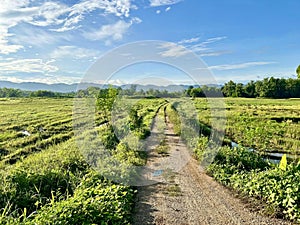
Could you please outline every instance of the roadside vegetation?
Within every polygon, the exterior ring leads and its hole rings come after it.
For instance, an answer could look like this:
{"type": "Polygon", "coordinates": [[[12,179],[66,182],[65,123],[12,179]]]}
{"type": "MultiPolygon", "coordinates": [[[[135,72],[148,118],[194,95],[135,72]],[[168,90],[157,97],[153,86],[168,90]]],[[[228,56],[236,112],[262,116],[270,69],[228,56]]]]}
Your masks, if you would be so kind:
{"type": "Polygon", "coordinates": [[[237,191],[245,197],[251,197],[260,201],[253,205],[258,208],[262,208],[265,213],[270,215],[288,219],[300,223],[300,217],[299,187],[300,179],[300,163],[289,163],[285,168],[281,168],[277,165],[272,165],[263,160],[261,157],[243,148],[236,148],[232,149],[224,146],[219,152],[213,164],[208,167],[208,173],[224,185],[229,187],[237,191]],[[260,207],[262,203],[264,206],[260,207]]]}
{"type": "MultiPolygon", "coordinates": [[[[225,146],[221,147],[213,163],[207,168],[207,172],[222,184],[231,188],[240,193],[243,197],[253,199],[248,201],[255,201],[254,207],[260,208],[267,214],[288,219],[296,222],[300,222],[300,197],[299,193],[300,175],[300,162],[298,158],[291,157],[291,155],[296,156],[300,154],[300,132],[299,113],[300,99],[279,100],[265,99],[225,98],[227,119],[225,146]],[[268,160],[268,152],[279,152],[288,153],[288,159],[286,164],[275,164],[268,160]],[[237,147],[231,147],[231,140],[237,143],[237,147]]],[[[208,107],[206,99],[198,98],[194,100],[196,107],[199,112],[199,122],[210,131],[210,111],[208,107]]],[[[200,134],[197,146],[194,150],[195,157],[202,161],[208,142],[208,136],[205,134],[200,134]]]]}

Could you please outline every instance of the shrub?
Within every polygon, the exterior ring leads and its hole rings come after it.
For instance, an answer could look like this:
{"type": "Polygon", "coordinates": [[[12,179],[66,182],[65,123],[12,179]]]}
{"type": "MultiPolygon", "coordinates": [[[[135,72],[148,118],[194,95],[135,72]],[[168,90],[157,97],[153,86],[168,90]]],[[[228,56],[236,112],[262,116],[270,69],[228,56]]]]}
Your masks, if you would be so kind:
{"type": "Polygon", "coordinates": [[[281,170],[278,166],[271,166],[257,155],[244,149],[240,149],[236,148],[232,150],[229,148],[223,148],[221,150],[215,159],[214,163],[209,166],[208,171],[214,178],[223,184],[229,186],[245,195],[259,199],[268,204],[269,209],[272,209],[271,212],[277,214],[281,214],[286,218],[300,223],[300,194],[299,190],[300,176],[300,162],[297,164],[292,164],[288,166],[286,171],[281,170]]]}
{"type": "Polygon", "coordinates": [[[53,202],[43,207],[29,224],[33,223],[36,224],[130,224],[130,216],[132,209],[132,204],[135,191],[128,186],[118,185],[105,180],[101,176],[94,172],[92,172],[86,176],[76,190],[73,196],[65,200],[58,202],[53,202]]]}

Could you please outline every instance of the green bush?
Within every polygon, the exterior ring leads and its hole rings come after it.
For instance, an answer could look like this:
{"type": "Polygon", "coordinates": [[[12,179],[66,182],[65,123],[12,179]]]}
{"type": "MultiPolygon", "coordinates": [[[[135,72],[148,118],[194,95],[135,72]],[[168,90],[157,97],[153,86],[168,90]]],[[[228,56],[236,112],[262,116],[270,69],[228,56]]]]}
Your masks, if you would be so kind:
{"type": "Polygon", "coordinates": [[[257,155],[244,149],[237,149],[223,148],[221,150],[215,159],[214,163],[210,165],[207,171],[217,180],[223,184],[231,187],[239,192],[251,197],[259,199],[266,203],[269,209],[269,213],[276,214],[281,214],[286,218],[300,223],[300,194],[299,190],[300,178],[300,162],[297,164],[292,164],[288,166],[286,171],[281,170],[278,166],[271,166],[257,155]]]}
{"type": "Polygon", "coordinates": [[[79,153],[78,150],[73,142],[67,142],[39,153],[33,154],[26,158],[22,161],[18,161],[16,164],[1,171],[0,176],[0,208],[4,209],[9,206],[9,210],[5,210],[7,214],[14,212],[14,216],[20,216],[26,207],[28,215],[45,204],[49,202],[54,195],[56,199],[64,199],[73,194],[76,187],[87,170],[88,166],[79,153]]]}
{"type": "Polygon", "coordinates": [[[128,186],[118,185],[105,180],[94,171],[82,180],[82,182],[75,191],[74,196],[62,201],[50,203],[39,210],[33,221],[28,222],[28,224],[104,224],[130,224],[130,216],[132,209],[132,205],[135,191],[128,186]]]}
{"type": "Polygon", "coordinates": [[[249,171],[253,169],[259,169],[263,170],[270,167],[270,164],[266,161],[262,159],[260,155],[254,153],[249,151],[245,148],[238,147],[238,148],[223,147],[218,153],[215,158],[214,160],[216,164],[222,165],[235,166],[237,170],[249,171]]]}
{"type": "Polygon", "coordinates": [[[146,153],[146,152],[139,149],[133,149],[125,142],[120,142],[117,147],[114,153],[114,156],[119,160],[122,162],[128,163],[128,164],[136,166],[141,166],[145,165],[146,161],[146,158],[144,153],[146,153]]]}
{"type": "Polygon", "coordinates": [[[209,138],[204,136],[200,136],[197,140],[197,142],[196,146],[193,151],[194,151],[194,157],[199,160],[201,160],[203,157],[205,151],[207,147],[209,138]]]}

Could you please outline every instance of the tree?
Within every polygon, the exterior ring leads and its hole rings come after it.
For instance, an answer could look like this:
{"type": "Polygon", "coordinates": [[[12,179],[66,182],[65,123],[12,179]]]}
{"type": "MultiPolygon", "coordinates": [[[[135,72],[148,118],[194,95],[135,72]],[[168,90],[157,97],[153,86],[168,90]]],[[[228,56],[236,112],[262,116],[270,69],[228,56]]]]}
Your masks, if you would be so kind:
{"type": "Polygon", "coordinates": [[[143,122],[142,117],[138,115],[137,109],[133,108],[132,107],[129,114],[130,122],[130,129],[133,130],[141,127],[143,122]]]}
{"type": "Polygon", "coordinates": [[[135,94],[137,89],[137,85],[135,84],[131,84],[129,91],[130,95],[134,95],[135,94]]]}
{"type": "Polygon", "coordinates": [[[189,86],[187,90],[184,92],[189,96],[191,96],[191,92],[194,87],[193,86],[189,86]]]}
{"type": "Polygon", "coordinates": [[[103,112],[104,117],[108,122],[109,120],[109,116],[113,107],[114,103],[115,100],[118,94],[118,89],[114,88],[111,86],[107,89],[101,89],[99,92],[97,99],[97,104],[98,110],[103,112]]]}
{"type": "Polygon", "coordinates": [[[197,97],[205,97],[204,93],[203,92],[200,87],[196,88],[193,88],[190,92],[190,96],[194,98],[197,97]]]}
{"type": "Polygon", "coordinates": [[[269,98],[275,98],[276,96],[276,79],[273,77],[269,77],[271,78],[264,78],[262,82],[262,89],[260,93],[261,98],[262,97],[269,98]]]}
{"type": "Polygon", "coordinates": [[[255,92],[257,97],[264,97],[263,85],[263,81],[259,80],[255,82],[255,92]]]}
{"type": "Polygon", "coordinates": [[[231,80],[227,83],[226,82],[222,89],[223,94],[227,97],[236,97],[236,83],[231,80]]]}
{"type": "Polygon", "coordinates": [[[257,95],[255,88],[255,83],[253,80],[249,82],[245,85],[244,90],[244,92],[246,96],[247,97],[253,98],[258,96],[257,95]]]}
{"type": "Polygon", "coordinates": [[[297,72],[298,79],[300,79],[300,64],[296,70],[296,74],[297,72]]]}
{"type": "Polygon", "coordinates": [[[39,91],[31,92],[30,97],[55,97],[56,95],[56,93],[50,91],[44,90],[37,90],[39,91]]]}
{"type": "Polygon", "coordinates": [[[238,83],[236,84],[235,93],[235,97],[244,97],[245,96],[243,84],[242,83],[238,83]]]}

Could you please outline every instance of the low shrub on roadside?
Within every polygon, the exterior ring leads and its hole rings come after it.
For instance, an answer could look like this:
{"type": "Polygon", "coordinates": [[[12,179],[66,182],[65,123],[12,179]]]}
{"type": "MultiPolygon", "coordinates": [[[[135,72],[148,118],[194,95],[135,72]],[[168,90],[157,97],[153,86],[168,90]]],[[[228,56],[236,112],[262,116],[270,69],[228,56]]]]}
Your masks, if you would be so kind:
{"type": "Polygon", "coordinates": [[[282,216],[293,221],[300,222],[300,194],[299,190],[300,178],[300,163],[288,165],[285,171],[279,168],[279,166],[272,166],[255,154],[256,153],[248,152],[246,149],[238,148],[231,149],[225,146],[218,154],[214,162],[208,167],[207,172],[224,185],[228,186],[247,196],[253,197],[261,200],[266,203],[271,213],[280,216],[282,216]]]}
{"type": "Polygon", "coordinates": [[[68,199],[57,202],[51,202],[40,209],[34,219],[27,224],[130,224],[131,213],[133,204],[132,205],[135,191],[128,186],[121,185],[112,183],[103,179],[101,176],[94,172],[92,172],[85,177],[75,191],[73,196],[68,198],[68,199]]]}

